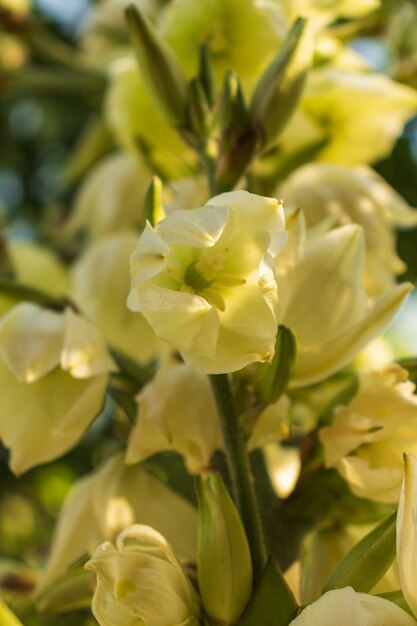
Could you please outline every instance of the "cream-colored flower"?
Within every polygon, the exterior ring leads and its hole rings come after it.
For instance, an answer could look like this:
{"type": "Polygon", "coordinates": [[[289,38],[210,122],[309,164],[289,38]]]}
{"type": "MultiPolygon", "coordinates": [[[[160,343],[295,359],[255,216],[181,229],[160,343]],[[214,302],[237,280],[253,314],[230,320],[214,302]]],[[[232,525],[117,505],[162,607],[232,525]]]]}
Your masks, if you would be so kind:
{"type": "Polygon", "coordinates": [[[274,310],[277,300],[277,291],[272,269],[273,258],[285,242],[285,228],[282,206],[278,200],[254,195],[244,191],[237,191],[214,197],[202,208],[176,211],[161,221],[153,228],[148,224],[131,258],[132,286],[127,303],[131,310],[140,311],[151,324],[159,336],[181,352],[186,362],[207,373],[231,372],[257,361],[270,361],[273,355],[277,325],[274,310]]]}
{"type": "Polygon", "coordinates": [[[0,391],[2,407],[0,422],[0,436],[5,446],[10,449],[10,467],[18,475],[31,467],[58,457],[75,445],[101,409],[104,400],[109,374],[115,367],[99,331],[89,322],[68,309],[62,314],[49,311],[28,303],[21,303],[12,309],[0,322],[0,391]]]}
{"type": "Polygon", "coordinates": [[[397,365],[393,365],[384,371],[362,374],[358,393],[347,406],[336,408],[333,424],[320,430],[320,437],[324,447],[327,467],[336,467],[346,480],[356,495],[383,502],[398,502],[402,478],[402,459],[405,452],[417,453],[417,398],[413,393],[415,386],[407,380],[408,374],[397,365]]]}
{"type": "Polygon", "coordinates": [[[388,600],[372,595],[361,593],[357,593],[350,587],[327,592],[318,600],[304,609],[301,614],[291,622],[289,626],[338,626],[415,626],[417,622],[406,612],[388,600]]]}
{"type": "Polygon", "coordinates": [[[149,526],[134,525],[122,532],[118,537],[115,545],[109,542],[102,544],[94,553],[86,568],[94,571],[97,575],[97,585],[92,604],[93,613],[101,626],[113,626],[117,624],[131,626],[199,626],[200,601],[189,580],[164,537],[149,526]]]}
{"type": "Polygon", "coordinates": [[[98,544],[105,540],[113,541],[123,529],[135,523],[151,525],[165,535],[183,560],[193,561],[196,557],[197,533],[197,512],[191,504],[148,473],[142,465],[127,467],[123,462],[123,454],[117,454],[109,459],[97,470],[77,481],[74,485],[61,510],[56,528],[48,561],[38,587],[38,593],[42,591],[55,580],[65,573],[68,568],[85,554],[91,554],[98,544]]]}
{"type": "Polygon", "coordinates": [[[327,66],[313,70],[310,74],[299,108],[280,138],[280,147],[285,157],[320,141],[325,142],[314,159],[349,165],[358,165],[372,162],[384,157],[389,153],[407,121],[417,112],[417,93],[414,89],[400,84],[383,75],[366,72],[347,71],[327,66]]]}
{"type": "Polygon", "coordinates": [[[84,314],[94,321],[103,333],[110,345],[124,352],[139,363],[146,363],[151,359],[168,351],[169,347],[158,338],[149,324],[142,315],[133,313],[126,308],[126,301],[130,285],[129,259],[137,241],[137,235],[131,231],[105,237],[90,245],[77,261],[72,269],[72,297],[84,314]]]}
{"type": "Polygon", "coordinates": [[[166,450],[174,450],[183,456],[190,473],[203,473],[208,470],[213,453],[222,446],[222,439],[220,425],[215,400],[207,377],[184,364],[159,369],[154,379],[137,395],[138,409],[138,419],[130,437],[126,458],[126,463],[136,463],[158,452],[166,450]]]}
{"type": "Polygon", "coordinates": [[[332,219],[332,227],[353,223],[361,225],[364,230],[366,249],[366,289],[369,294],[374,295],[390,287],[393,283],[396,276],[405,270],[405,265],[396,254],[394,228],[410,228],[417,226],[417,211],[413,210],[397,192],[377,174],[369,168],[351,168],[329,163],[312,163],[296,170],[276,191],[290,205],[302,207],[308,228],[314,227],[322,221],[332,219]]]}
{"type": "Polygon", "coordinates": [[[179,59],[183,68],[189,76],[195,75],[198,67],[199,46],[204,41],[207,45],[217,79],[221,84],[227,71],[232,70],[237,72],[245,89],[250,89],[268,63],[278,50],[285,28],[282,17],[282,12],[272,3],[265,3],[254,0],[186,0],[177,0],[169,4],[161,22],[161,31],[179,59]]]}
{"type": "Polygon", "coordinates": [[[69,232],[83,229],[93,238],[138,227],[141,222],[145,196],[152,177],[151,172],[137,156],[120,152],[102,158],[90,171],[80,188],[76,197],[72,214],[67,225],[69,232]]]}
{"type": "Polygon", "coordinates": [[[291,384],[299,386],[315,383],[346,366],[367,343],[385,329],[400,307],[412,287],[407,283],[395,286],[381,295],[373,302],[369,302],[363,283],[365,246],[362,228],[356,225],[347,225],[324,235],[307,247],[301,259],[277,278],[279,287],[280,305],[278,321],[288,326],[296,334],[299,351],[298,363],[291,384]]]}

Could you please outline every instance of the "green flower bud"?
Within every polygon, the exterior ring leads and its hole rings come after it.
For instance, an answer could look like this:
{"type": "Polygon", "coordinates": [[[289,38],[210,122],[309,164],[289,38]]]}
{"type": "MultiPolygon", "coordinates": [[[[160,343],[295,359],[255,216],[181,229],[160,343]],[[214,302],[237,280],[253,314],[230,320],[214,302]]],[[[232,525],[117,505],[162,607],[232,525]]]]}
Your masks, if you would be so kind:
{"type": "Polygon", "coordinates": [[[252,585],[252,567],[249,547],[245,532],[237,511],[219,475],[210,475],[206,480],[201,479],[198,484],[198,496],[200,512],[198,539],[198,570],[201,596],[205,610],[210,617],[227,624],[235,624],[243,612],[251,595],[252,585]]]}
{"type": "Polygon", "coordinates": [[[178,61],[171,50],[163,40],[159,37],[157,32],[147,18],[140,13],[134,6],[129,6],[126,12],[133,44],[143,75],[145,83],[166,119],[176,127],[182,127],[185,122],[186,113],[187,81],[178,61]]]}
{"type": "Polygon", "coordinates": [[[284,128],[294,112],[303,89],[307,71],[311,62],[313,50],[312,39],[310,31],[306,26],[306,19],[298,18],[288,34],[280,50],[259,80],[252,98],[250,109],[253,122],[260,132],[262,144],[265,147],[273,143],[284,128]]]}

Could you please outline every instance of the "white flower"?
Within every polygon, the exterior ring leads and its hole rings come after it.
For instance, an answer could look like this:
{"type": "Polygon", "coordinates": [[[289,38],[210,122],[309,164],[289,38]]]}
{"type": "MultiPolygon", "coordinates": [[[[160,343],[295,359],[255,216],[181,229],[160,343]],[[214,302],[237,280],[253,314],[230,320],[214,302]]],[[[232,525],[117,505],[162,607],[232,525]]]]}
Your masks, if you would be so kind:
{"type": "Polygon", "coordinates": [[[130,285],[129,259],[137,240],[137,235],[133,232],[123,232],[105,237],[89,245],[85,251],[77,260],[72,269],[72,297],[82,312],[95,322],[111,346],[120,350],[139,363],[146,363],[151,359],[168,351],[170,346],[160,341],[149,324],[142,315],[133,313],[126,308],[126,301],[130,285]]]}
{"type": "Polygon", "coordinates": [[[315,602],[304,609],[301,614],[291,622],[289,626],[411,626],[415,626],[417,622],[406,612],[388,600],[367,594],[357,593],[350,587],[327,592],[315,602]]]}
{"type": "Polygon", "coordinates": [[[176,211],[152,228],[149,224],[140,238],[131,260],[132,286],[128,301],[129,309],[142,312],[159,336],[181,352],[186,362],[207,373],[217,373],[234,371],[256,361],[270,361],[273,355],[277,324],[274,310],[277,300],[277,291],[272,269],[273,258],[285,242],[285,231],[283,211],[280,201],[255,195],[244,191],[235,191],[212,198],[203,208],[176,211]]]}
{"type": "Polygon", "coordinates": [[[394,228],[408,228],[417,226],[417,215],[399,194],[375,172],[366,167],[352,168],[330,163],[312,163],[296,169],[277,191],[287,204],[302,207],[308,228],[313,228],[325,220],[331,228],[351,223],[357,223],[363,227],[366,247],[365,275],[367,292],[372,295],[382,292],[393,284],[396,276],[405,270],[405,266],[396,253],[394,228]]]}
{"type": "Polygon", "coordinates": [[[91,323],[67,309],[62,314],[49,311],[28,303],[22,303],[14,307],[0,322],[0,391],[2,406],[2,415],[0,419],[0,436],[5,446],[11,450],[10,465],[14,473],[21,473],[33,466],[53,459],[63,454],[76,444],[92,421],[99,413],[104,401],[109,374],[116,369],[100,333],[91,323]]]}
{"type": "Polygon", "coordinates": [[[404,301],[412,286],[406,283],[393,287],[378,297],[373,303],[369,301],[363,284],[364,256],[365,251],[362,227],[352,224],[334,230],[319,238],[306,248],[303,256],[291,266],[286,265],[284,274],[279,274],[279,257],[276,268],[280,297],[278,315],[278,321],[288,326],[297,336],[299,352],[298,364],[291,382],[294,386],[308,385],[319,381],[347,365],[366,344],[385,329],[404,301]]]}
{"type": "Polygon", "coordinates": [[[357,394],[346,407],[338,407],[335,411],[335,417],[332,425],[321,429],[320,437],[324,447],[327,466],[336,467],[346,480],[356,495],[383,502],[394,502],[398,501],[402,477],[402,460],[404,452],[417,453],[417,398],[413,393],[415,386],[407,380],[408,374],[398,366],[393,365],[384,371],[362,374],[360,388],[357,394]]]}
{"type": "Polygon", "coordinates": [[[97,575],[97,585],[92,604],[93,613],[101,626],[113,626],[117,625],[136,626],[143,624],[147,626],[199,626],[200,603],[197,595],[164,537],[149,526],[134,525],[122,532],[118,537],[115,545],[109,542],[104,543],[95,551],[91,560],[86,564],[86,568],[94,571],[97,575]]]}
{"type": "Polygon", "coordinates": [[[159,369],[154,379],[137,395],[138,409],[138,419],[132,431],[127,450],[126,463],[136,463],[162,450],[175,450],[183,456],[190,474],[208,471],[213,453],[223,445],[219,420],[215,400],[207,377],[184,364],[173,367],[159,369]]]}

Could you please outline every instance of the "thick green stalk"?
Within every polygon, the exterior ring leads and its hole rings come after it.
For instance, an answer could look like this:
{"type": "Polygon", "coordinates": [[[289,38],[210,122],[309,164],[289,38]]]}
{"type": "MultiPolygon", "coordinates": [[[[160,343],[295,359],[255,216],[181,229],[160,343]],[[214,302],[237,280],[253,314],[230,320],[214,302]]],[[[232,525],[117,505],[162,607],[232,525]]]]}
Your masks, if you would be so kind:
{"type": "Polygon", "coordinates": [[[247,535],[251,551],[255,581],[259,580],[266,563],[266,551],[262,528],[254,486],[250,468],[248,455],[235,403],[228,376],[223,374],[209,376],[216,400],[221,422],[227,459],[237,504],[247,535]]]}

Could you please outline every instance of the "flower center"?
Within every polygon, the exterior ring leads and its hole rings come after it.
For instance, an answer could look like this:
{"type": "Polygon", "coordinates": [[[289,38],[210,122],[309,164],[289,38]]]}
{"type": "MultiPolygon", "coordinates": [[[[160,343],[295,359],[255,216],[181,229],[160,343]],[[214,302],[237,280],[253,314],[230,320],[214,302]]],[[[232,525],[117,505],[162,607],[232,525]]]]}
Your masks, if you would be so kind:
{"type": "Polygon", "coordinates": [[[228,38],[227,37],[224,24],[222,22],[218,22],[213,25],[211,30],[207,33],[206,38],[207,45],[211,52],[214,57],[222,57],[227,56],[230,47],[228,38]]]}
{"type": "Polygon", "coordinates": [[[246,282],[245,279],[223,272],[223,268],[228,249],[227,248],[214,254],[202,255],[199,260],[192,263],[187,267],[184,276],[184,282],[181,288],[184,291],[190,291],[200,295],[205,298],[208,302],[218,309],[224,311],[226,307],[224,297],[224,292],[226,288],[242,285],[246,282]]]}

